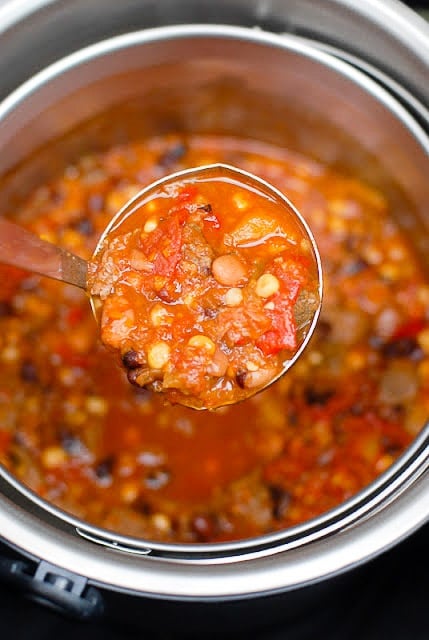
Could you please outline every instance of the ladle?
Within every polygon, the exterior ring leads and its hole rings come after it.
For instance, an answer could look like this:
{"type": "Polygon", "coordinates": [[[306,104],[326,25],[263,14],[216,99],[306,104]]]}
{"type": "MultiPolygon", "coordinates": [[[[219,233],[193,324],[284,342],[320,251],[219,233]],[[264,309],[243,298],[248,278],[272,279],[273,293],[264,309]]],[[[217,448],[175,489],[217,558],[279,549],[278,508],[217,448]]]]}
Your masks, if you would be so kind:
{"type": "MultiPolygon", "coordinates": [[[[290,358],[285,359],[281,372],[261,387],[256,388],[248,393],[247,397],[270,385],[288,370],[301,354],[308,342],[314,330],[320,310],[322,294],[322,273],[319,253],[313,236],[304,219],[287,198],[277,189],[264,180],[244,171],[228,165],[217,164],[184,170],[172,174],[152,183],[141,191],[116,214],[100,237],[93,257],[96,258],[111,236],[116,236],[123,228],[127,231],[132,228],[133,216],[153,198],[159,197],[162,192],[168,193],[169,186],[184,181],[188,183],[219,175],[229,183],[244,185],[248,189],[262,194],[284,210],[286,215],[294,217],[302,235],[309,243],[310,253],[317,279],[316,297],[312,296],[311,302],[297,303],[294,311],[297,330],[298,342],[297,349],[290,358]]],[[[99,310],[102,304],[98,298],[90,295],[88,291],[88,262],[64,249],[40,238],[31,232],[7,219],[0,217],[0,262],[74,285],[86,290],[90,296],[91,303],[95,316],[99,318],[99,310]]],[[[180,396],[173,401],[198,409],[208,408],[194,399],[180,396]]],[[[216,408],[234,402],[220,400],[218,404],[209,408],[216,408]]]]}

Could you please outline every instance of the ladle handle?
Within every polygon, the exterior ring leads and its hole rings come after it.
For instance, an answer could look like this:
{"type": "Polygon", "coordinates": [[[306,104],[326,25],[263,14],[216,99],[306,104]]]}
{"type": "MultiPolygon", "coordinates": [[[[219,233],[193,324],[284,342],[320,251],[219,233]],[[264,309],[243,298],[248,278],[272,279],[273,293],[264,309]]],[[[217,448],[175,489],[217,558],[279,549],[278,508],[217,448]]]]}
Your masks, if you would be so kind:
{"type": "Polygon", "coordinates": [[[5,219],[0,216],[0,262],[69,283],[85,289],[87,285],[87,262],[81,258],[55,245],[40,238],[31,232],[5,219]]]}

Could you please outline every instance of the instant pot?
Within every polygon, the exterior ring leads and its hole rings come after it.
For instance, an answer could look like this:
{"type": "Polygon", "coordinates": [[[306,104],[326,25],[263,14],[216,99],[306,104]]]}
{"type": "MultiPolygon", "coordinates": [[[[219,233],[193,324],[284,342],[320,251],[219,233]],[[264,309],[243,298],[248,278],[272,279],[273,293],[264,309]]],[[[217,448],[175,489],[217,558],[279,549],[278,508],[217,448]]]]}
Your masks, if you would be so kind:
{"type": "MultiPolygon", "coordinates": [[[[185,0],[13,0],[0,9],[0,148],[1,176],[51,139],[58,140],[75,125],[123,100],[144,96],[148,131],[155,131],[168,116],[178,128],[235,133],[244,129],[249,135],[311,153],[324,161],[353,169],[388,193],[399,223],[405,227],[426,264],[429,246],[429,28],[417,15],[395,0],[229,0],[214,2],[185,0]]],[[[4,469],[0,470],[0,576],[42,603],[84,620],[104,615],[131,620],[143,625],[185,625],[188,631],[272,621],[281,617],[295,617],[333,596],[342,598],[350,581],[363,580],[366,563],[416,530],[429,519],[429,424],[402,456],[370,486],[337,508],[300,526],[258,538],[219,544],[167,544],[135,539],[96,528],[48,504],[25,488],[4,469]]],[[[50,169],[42,153],[32,171],[11,181],[1,199],[12,198],[50,169]]],[[[67,158],[89,139],[57,147],[58,157],[67,158]]]]}

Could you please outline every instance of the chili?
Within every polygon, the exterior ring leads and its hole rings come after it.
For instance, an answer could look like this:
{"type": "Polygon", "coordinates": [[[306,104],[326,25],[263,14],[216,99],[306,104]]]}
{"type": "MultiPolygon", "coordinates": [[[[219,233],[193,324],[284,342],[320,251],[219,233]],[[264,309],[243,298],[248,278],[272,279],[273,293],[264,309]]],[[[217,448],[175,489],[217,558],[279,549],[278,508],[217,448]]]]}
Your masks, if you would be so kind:
{"type": "MultiPolygon", "coordinates": [[[[325,277],[325,293],[321,316],[310,345],[289,373],[267,390],[239,404],[208,412],[196,412],[181,406],[166,406],[158,395],[129,384],[126,374],[101,344],[86,296],[75,288],[0,266],[0,460],[17,478],[49,502],[93,524],[124,534],[171,542],[213,542],[244,538],[283,529],[323,513],[356,493],[392,464],[421,429],[429,413],[429,283],[408,240],[393,220],[390,202],[381,192],[356,178],[287,150],[240,138],[170,134],[148,139],[121,139],[121,143],[83,155],[57,175],[42,183],[10,213],[19,223],[85,257],[91,257],[102,230],[120,207],[149,182],[168,172],[210,162],[229,162],[257,174],[287,193],[313,229],[321,254],[325,277]]],[[[207,229],[218,225],[216,208],[205,207],[207,229]]],[[[127,353],[126,361],[138,363],[138,354],[127,353]]]]}

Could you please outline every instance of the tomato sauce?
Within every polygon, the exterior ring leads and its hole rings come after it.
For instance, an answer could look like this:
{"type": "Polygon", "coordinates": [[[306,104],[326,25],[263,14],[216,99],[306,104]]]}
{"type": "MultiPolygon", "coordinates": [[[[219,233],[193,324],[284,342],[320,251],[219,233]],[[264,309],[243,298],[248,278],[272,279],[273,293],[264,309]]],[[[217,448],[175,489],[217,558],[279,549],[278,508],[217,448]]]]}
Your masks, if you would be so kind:
{"type": "Polygon", "coordinates": [[[36,233],[89,259],[105,226],[130,197],[164,173],[217,161],[234,164],[272,182],[292,200],[313,230],[322,257],[325,291],[321,316],[309,346],[292,369],[270,388],[240,403],[205,413],[163,403],[158,394],[129,384],[126,372],[100,343],[97,326],[84,293],[76,288],[0,266],[0,462],[26,485],[52,504],[93,524],[128,535],[170,542],[211,542],[239,539],[280,530],[314,517],[355,494],[390,466],[421,429],[429,413],[429,284],[406,237],[392,219],[389,201],[378,191],[359,180],[290,151],[240,138],[170,134],[143,140],[131,139],[82,156],[50,180],[41,184],[9,214],[36,233]]]}

